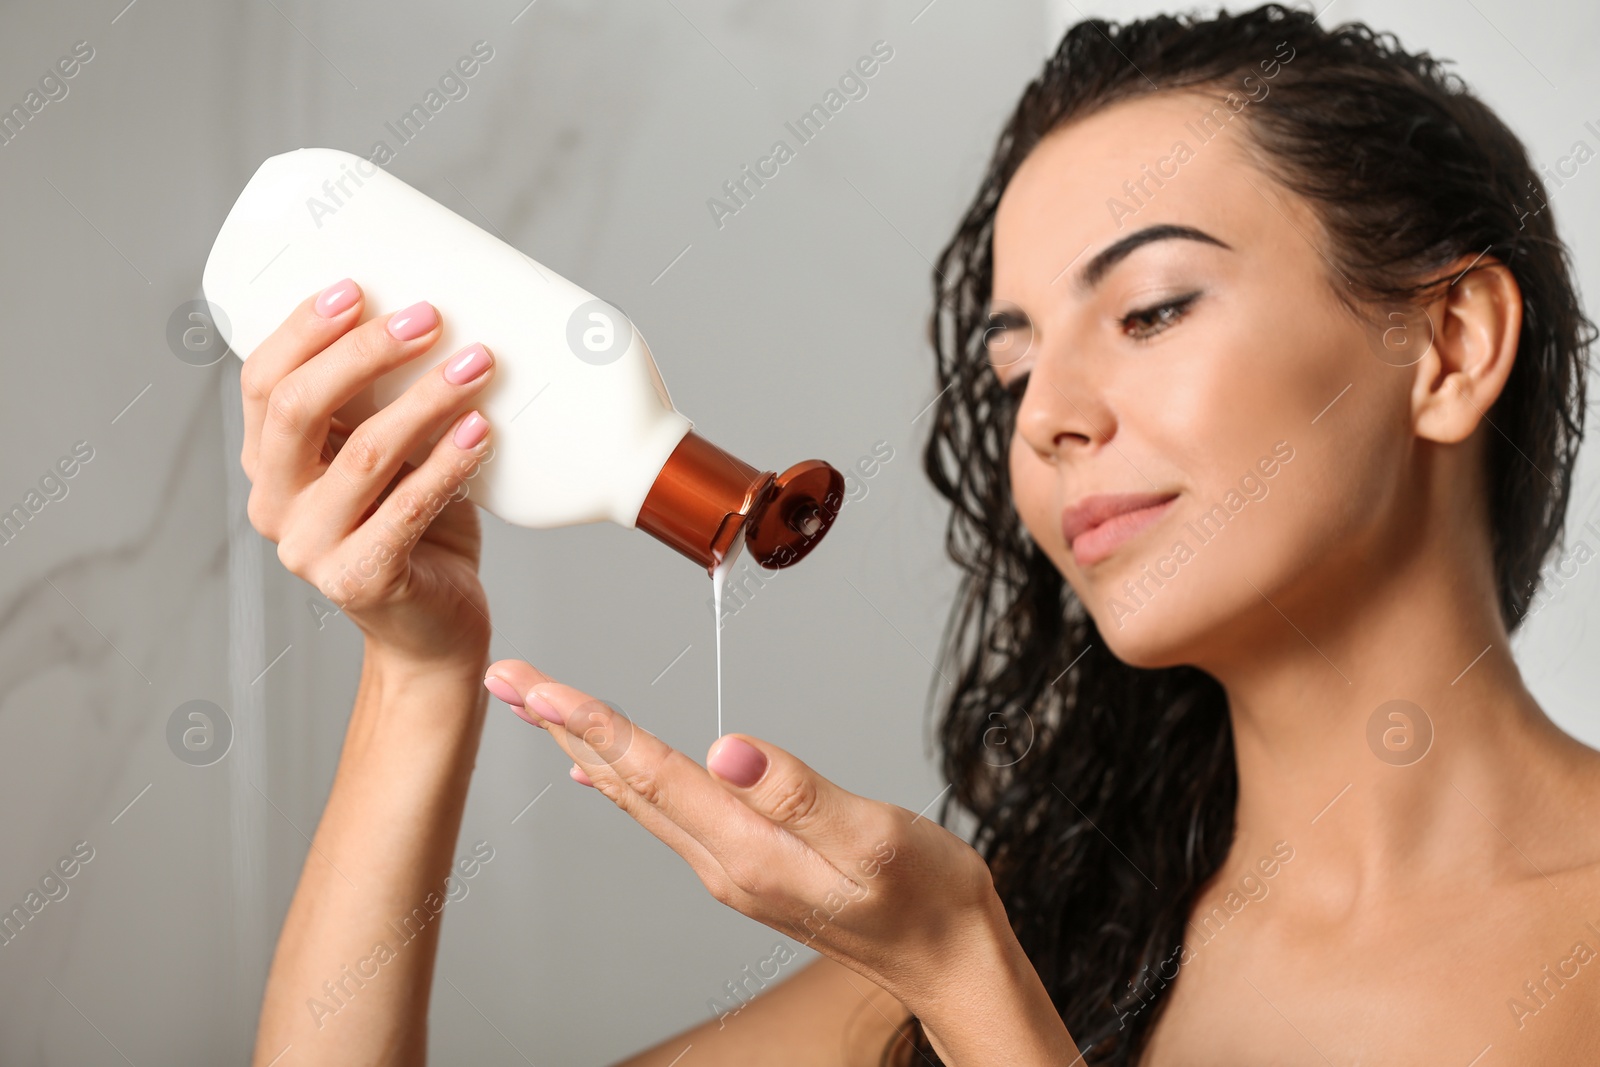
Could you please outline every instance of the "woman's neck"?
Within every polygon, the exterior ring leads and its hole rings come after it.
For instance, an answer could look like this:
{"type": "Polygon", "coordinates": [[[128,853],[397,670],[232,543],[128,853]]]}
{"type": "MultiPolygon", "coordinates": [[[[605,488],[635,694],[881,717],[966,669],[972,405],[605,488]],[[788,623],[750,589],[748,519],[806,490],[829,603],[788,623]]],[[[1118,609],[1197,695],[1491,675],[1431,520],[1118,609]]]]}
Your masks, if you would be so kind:
{"type": "Polygon", "coordinates": [[[1591,858],[1541,846],[1541,827],[1585,800],[1595,780],[1595,753],[1563,733],[1548,719],[1522,683],[1490,587],[1462,580],[1462,561],[1418,551],[1385,574],[1373,567],[1356,590],[1347,584],[1317,602],[1263,603],[1250,650],[1209,668],[1228,693],[1240,782],[1232,863],[1249,863],[1281,840],[1314,859],[1313,901],[1331,913],[1341,913],[1430,882],[1448,883],[1466,867],[1489,868],[1491,878],[1542,877],[1591,858]]]}

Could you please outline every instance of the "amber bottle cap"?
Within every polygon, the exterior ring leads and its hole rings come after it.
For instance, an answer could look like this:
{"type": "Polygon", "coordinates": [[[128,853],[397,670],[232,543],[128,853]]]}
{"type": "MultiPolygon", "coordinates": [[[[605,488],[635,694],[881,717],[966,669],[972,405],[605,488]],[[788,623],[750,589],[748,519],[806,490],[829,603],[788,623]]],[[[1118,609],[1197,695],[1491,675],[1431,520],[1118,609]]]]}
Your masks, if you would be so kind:
{"type": "Polygon", "coordinates": [[[639,511],[636,525],[713,573],[743,528],[746,548],[761,566],[773,570],[797,563],[817,544],[831,526],[843,502],[843,476],[824,460],[805,460],[780,474],[757,470],[690,430],[669,456],[639,511]]]}

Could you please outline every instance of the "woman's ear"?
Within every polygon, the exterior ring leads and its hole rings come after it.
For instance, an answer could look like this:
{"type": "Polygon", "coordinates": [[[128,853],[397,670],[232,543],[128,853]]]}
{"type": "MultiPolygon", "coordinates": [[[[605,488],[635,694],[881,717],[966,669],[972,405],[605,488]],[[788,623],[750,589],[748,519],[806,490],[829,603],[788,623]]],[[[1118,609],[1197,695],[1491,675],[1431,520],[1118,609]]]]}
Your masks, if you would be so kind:
{"type": "Polygon", "coordinates": [[[1473,260],[1464,258],[1450,268],[1453,281],[1424,308],[1434,335],[1429,351],[1416,363],[1411,399],[1413,428],[1419,437],[1441,443],[1458,443],[1472,434],[1499,396],[1514,363],[1521,328],[1522,302],[1520,288],[1510,270],[1492,256],[1473,260]]]}

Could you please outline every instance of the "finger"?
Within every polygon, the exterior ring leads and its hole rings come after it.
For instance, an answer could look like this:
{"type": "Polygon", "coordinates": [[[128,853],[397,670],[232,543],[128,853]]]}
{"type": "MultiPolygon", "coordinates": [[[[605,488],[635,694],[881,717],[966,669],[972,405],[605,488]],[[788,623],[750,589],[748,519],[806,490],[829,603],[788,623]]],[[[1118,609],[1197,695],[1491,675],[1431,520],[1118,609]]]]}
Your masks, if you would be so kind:
{"type": "Polygon", "coordinates": [[[843,790],[796,757],[769,743],[741,734],[728,734],[715,741],[709,751],[706,765],[715,780],[744,805],[803,840],[846,871],[857,852],[870,849],[874,833],[888,827],[872,825],[875,819],[889,817],[886,806],[843,790]]]}
{"type": "Polygon", "coordinates": [[[808,846],[730,795],[698,764],[608,705],[562,683],[546,682],[523,694],[529,713],[556,716],[547,729],[600,790],[637,818],[639,810],[658,810],[705,847],[738,889],[752,897],[790,896],[811,899],[837,886],[840,872],[808,846]]]}
{"type": "Polygon", "coordinates": [[[365,294],[352,279],[345,278],[306,298],[277,329],[248,354],[241,369],[241,388],[244,428],[244,437],[241,461],[246,473],[254,481],[254,468],[268,400],[273,388],[290,372],[321,351],[360,321],[365,294]]]}
{"type": "Polygon", "coordinates": [[[486,672],[485,685],[491,694],[508,705],[527,721],[542,727],[545,721],[529,713],[525,714],[523,695],[535,685],[553,680],[526,661],[511,659],[492,662],[486,672]]]}
{"type": "MultiPolygon", "coordinates": [[[[346,425],[336,416],[331,422],[330,429],[323,450],[324,459],[331,464],[354,430],[346,425]]],[[[366,521],[398,483],[400,476],[414,469],[415,464],[407,460],[401,463],[399,471],[368,505],[366,509],[360,517],[359,522],[366,521]]]]}
{"type": "MultiPolygon", "coordinates": [[[[462,496],[468,480],[476,474],[480,460],[487,449],[488,423],[474,410],[462,418],[436,444],[424,463],[403,476],[368,520],[350,534],[339,573],[318,575],[319,590],[342,608],[381,601],[410,575],[410,551],[445,507],[462,496]]],[[[293,570],[289,557],[318,559],[322,554],[321,545],[292,543],[287,539],[280,544],[279,556],[293,570]]]]}
{"type": "Polygon", "coordinates": [[[323,527],[341,538],[365,519],[374,502],[404,466],[406,459],[443,425],[461,413],[462,406],[484,389],[492,378],[493,357],[485,345],[472,344],[441,363],[409,386],[405,392],[351,431],[323,475],[307,491],[307,503],[322,520],[323,527]]]}
{"type": "Polygon", "coordinates": [[[437,310],[425,301],[385,316],[379,316],[346,332],[312,359],[303,362],[278,381],[268,396],[259,440],[253,481],[268,492],[287,497],[298,493],[324,472],[322,451],[334,413],[379,377],[422,355],[437,339],[442,328],[437,310]]]}
{"type": "MultiPolygon", "coordinates": [[[[646,806],[639,806],[639,810],[628,812],[644,828],[685,859],[703,883],[710,887],[723,872],[720,866],[703,846],[668,817],[646,806]]],[[[497,698],[508,704],[525,721],[547,728],[549,724],[533,712],[525,708],[522,695],[536,684],[551,681],[548,677],[526,662],[519,660],[501,660],[491,664],[486,674],[485,687],[497,698]]],[[[567,773],[578,783],[592,788],[596,784],[576,761],[567,773]]]]}

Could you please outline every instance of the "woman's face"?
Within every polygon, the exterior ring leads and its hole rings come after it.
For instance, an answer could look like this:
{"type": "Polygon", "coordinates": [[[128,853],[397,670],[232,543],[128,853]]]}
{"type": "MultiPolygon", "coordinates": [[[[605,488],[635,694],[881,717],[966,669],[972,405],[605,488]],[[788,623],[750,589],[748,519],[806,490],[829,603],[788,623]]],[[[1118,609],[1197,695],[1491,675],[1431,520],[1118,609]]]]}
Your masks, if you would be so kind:
{"type": "Polygon", "coordinates": [[[1113,106],[1051,133],[1027,157],[1002,195],[995,224],[990,360],[1002,384],[1019,390],[1009,462],[1016,508],[1029,533],[1075,588],[1115,654],[1129,663],[1150,667],[1236,658],[1254,636],[1272,637],[1334,605],[1402,543],[1414,495],[1406,491],[1414,441],[1409,422],[1410,371],[1395,366],[1429,339],[1380,334],[1340,305],[1333,288],[1342,277],[1323,255],[1322,229],[1306,203],[1274,183],[1246,157],[1244,115],[1199,94],[1161,93],[1113,106]]]}

